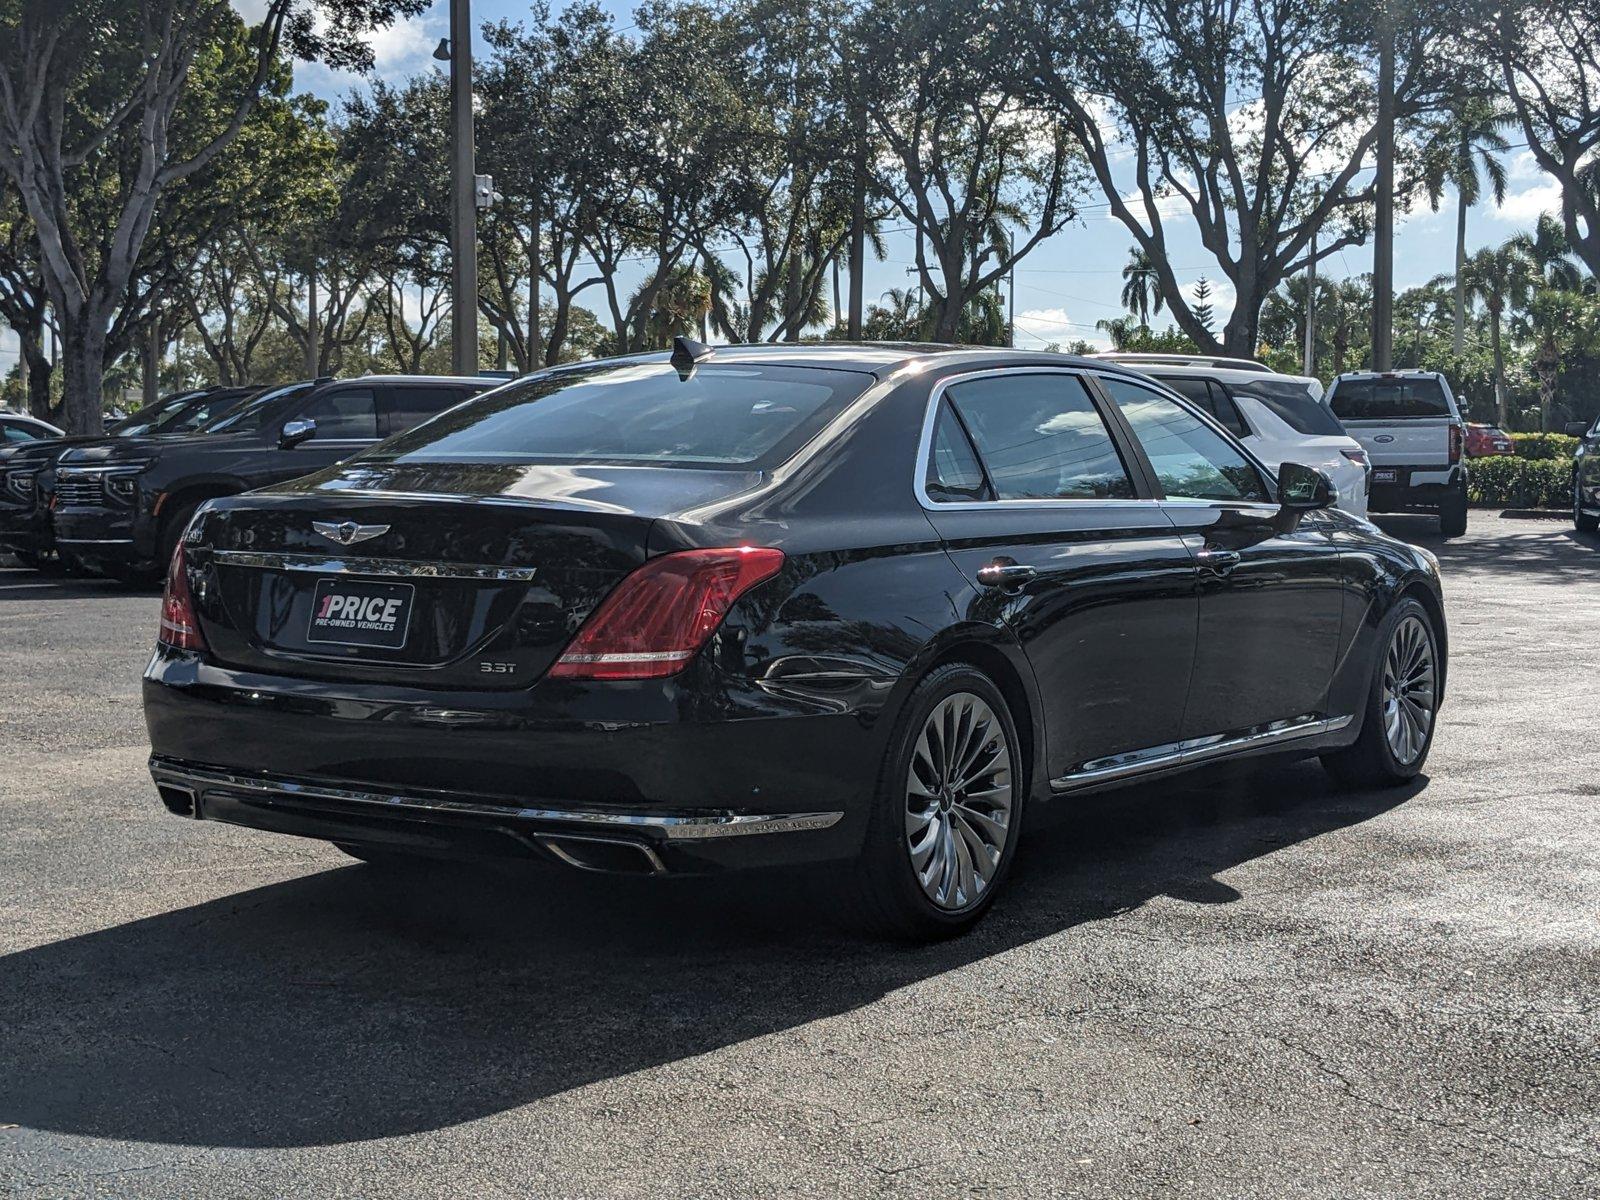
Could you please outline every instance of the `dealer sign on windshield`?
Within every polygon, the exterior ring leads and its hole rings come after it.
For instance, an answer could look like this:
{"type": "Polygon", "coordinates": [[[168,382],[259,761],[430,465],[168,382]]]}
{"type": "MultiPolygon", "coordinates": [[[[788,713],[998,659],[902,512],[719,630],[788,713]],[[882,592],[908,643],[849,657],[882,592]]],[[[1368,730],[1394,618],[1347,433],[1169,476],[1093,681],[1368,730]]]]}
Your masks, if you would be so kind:
{"type": "Polygon", "coordinates": [[[312,642],[397,649],[404,645],[414,596],[414,585],[328,579],[320,579],[316,585],[307,639],[312,642]]]}

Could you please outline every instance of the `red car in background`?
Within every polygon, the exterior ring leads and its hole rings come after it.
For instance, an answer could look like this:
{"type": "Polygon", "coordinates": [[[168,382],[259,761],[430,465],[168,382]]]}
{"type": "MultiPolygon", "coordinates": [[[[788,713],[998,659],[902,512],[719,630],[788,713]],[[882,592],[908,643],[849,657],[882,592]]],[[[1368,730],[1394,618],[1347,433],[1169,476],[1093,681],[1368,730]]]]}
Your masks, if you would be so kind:
{"type": "Polygon", "coordinates": [[[1493,425],[1478,423],[1467,423],[1465,427],[1465,452],[1468,457],[1481,457],[1499,455],[1512,455],[1516,452],[1513,442],[1504,431],[1493,425]]]}

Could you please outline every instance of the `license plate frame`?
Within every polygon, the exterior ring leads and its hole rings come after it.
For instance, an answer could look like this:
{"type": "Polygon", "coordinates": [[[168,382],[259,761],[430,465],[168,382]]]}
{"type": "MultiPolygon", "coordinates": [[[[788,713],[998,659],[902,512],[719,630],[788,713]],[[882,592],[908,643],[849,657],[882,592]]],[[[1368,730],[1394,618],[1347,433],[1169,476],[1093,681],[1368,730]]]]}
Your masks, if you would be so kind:
{"type": "Polygon", "coordinates": [[[409,623],[415,603],[415,588],[413,584],[336,578],[319,578],[315,584],[306,635],[307,643],[389,650],[403,650],[409,632],[409,623]]]}
{"type": "Polygon", "coordinates": [[[1375,468],[1372,473],[1372,483],[1378,483],[1393,484],[1398,482],[1398,470],[1394,468],[1375,468]]]}

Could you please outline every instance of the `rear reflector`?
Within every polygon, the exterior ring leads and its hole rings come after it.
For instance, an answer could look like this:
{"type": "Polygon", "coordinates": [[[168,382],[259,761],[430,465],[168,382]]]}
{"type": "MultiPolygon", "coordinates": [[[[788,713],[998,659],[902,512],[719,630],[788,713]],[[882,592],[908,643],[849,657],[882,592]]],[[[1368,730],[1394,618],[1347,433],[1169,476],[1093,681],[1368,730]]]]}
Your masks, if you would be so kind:
{"type": "Polygon", "coordinates": [[[206,644],[197,620],[188,583],[183,543],[180,539],[170,564],[162,604],[157,642],[171,648],[185,650],[205,650],[206,644]]]}
{"type": "Polygon", "coordinates": [[[785,557],[781,551],[769,548],[739,547],[682,551],[655,557],[625,577],[586,620],[571,644],[549,671],[552,678],[607,680],[663,678],[679,672],[704,647],[740,596],[780,571],[785,557]]]}

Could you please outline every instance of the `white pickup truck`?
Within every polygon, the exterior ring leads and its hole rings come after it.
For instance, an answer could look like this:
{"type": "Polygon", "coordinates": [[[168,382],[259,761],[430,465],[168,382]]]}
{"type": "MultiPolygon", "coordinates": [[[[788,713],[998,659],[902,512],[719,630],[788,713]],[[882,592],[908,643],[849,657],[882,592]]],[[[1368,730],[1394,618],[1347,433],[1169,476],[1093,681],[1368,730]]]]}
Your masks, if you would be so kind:
{"type": "Polygon", "coordinates": [[[1453,537],[1465,533],[1467,518],[1467,472],[1463,453],[1465,429],[1457,403],[1444,377],[1436,372],[1408,371],[1347,373],[1336,377],[1325,399],[1346,430],[1366,450],[1371,466],[1368,506],[1370,512],[1438,511],[1442,536],[1453,537]]]}

